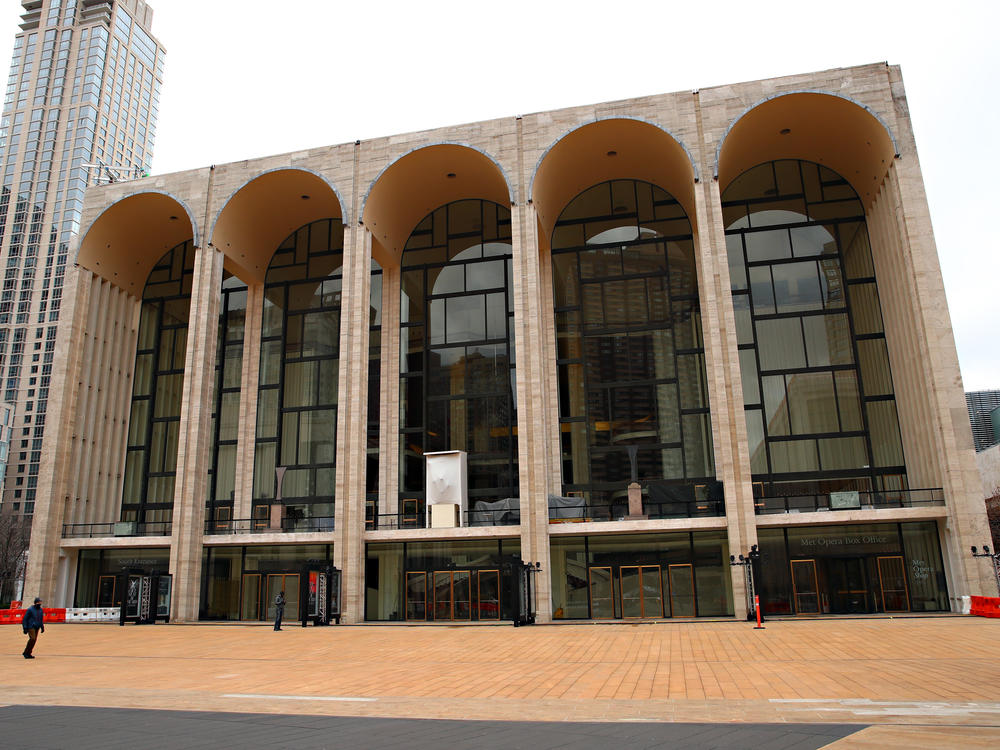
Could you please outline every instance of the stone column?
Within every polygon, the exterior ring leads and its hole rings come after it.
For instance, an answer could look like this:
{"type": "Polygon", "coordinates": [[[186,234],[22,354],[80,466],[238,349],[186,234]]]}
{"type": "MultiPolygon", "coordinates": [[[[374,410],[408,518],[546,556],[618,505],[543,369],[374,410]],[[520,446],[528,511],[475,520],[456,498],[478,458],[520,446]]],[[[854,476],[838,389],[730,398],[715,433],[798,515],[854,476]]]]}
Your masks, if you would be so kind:
{"type": "Polygon", "coordinates": [[[211,417],[213,404],[223,265],[223,254],[210,244],[206,247],[196,247],[189,320],[178,444],[175,489],[173,504],[170,568],[173,579],[171,619],[177,622],[198,621],[202,567],[202,545],[205,521],[205,506],[209,489],[208,478],[212,453],[211,417]]]}
{"type": "Polygon", "coordinates": [[[553,326],[551,307],[543,310],[543,301],[550,298],[541,288],[536,212],[533,205],[512,206],[513,285],[516,356],[516,381],[518,416],[518,459],[520,482],[521,557],[523,561],[541,564],[541,572],[534,577],[537,622],[550,622],[552,617],[548,509],[548,497],[552,472],[553,436],[558,440],[558,423],[551,425],[551,418],[558,410],[551,408],[555,393],[548,382],[546,362],[554,362],[555,353],[546,346],[546,329],[553,326]]]}
{"type": "Polygon", "coordinates": [[[953,611],[958,611],[962,595],[995,595],[996,583],[990,564],[970,556],[969,546],[991,544],[982,486],[976,462],[961,376],[927,204],[915,151],[907,141],[900,138],[902,155],[892,165],[868,213],[874,264],[878,281],[908,473],[911,486],[923,488],[938,482],[943,489],[949,518],[939,528],[953,611]]]}
{"type": "Polygon", "coordinates": [[[235,472],[236,478],[234,497],[233,519],[250,519],[252,512],[255,459],[256,421],[260,364],[263,299],[263,283],[249,283],[248,288],[244,334],[237,453],[235,472]]]}
{"type": "MultiPolygon", "coordinates": [[[[728,540],[730,554],[746,553],[757,541],[751,475],[734,310],[732,301],[720,190],[717,180],[711,179],[695,184],[695,248],[713,440],[716,476],[724,485],[728,540]]],[[[742,568],[732,567],[731,576],[735,616],[740,620],[745,616],[746,586],[742,568]]],[[[702,174],[710,173],[710,165],[702,164],[702,174]]]]}
{"type": "Polygon", "coordinates": [[[334,563],[342,572],[342,602],[343,622],[352,623],[364,621],[364,583],[365,479],[367,436],[367,408],[371,249],[371,234],[366,228],[356,227],[345,228],[339,363],[336,488],[335,493],[335,538],[333,555],[334,563]]]}
{"type": "Polygon", "coordinates": [[[30,553],[25,574],[24,592],[26,598],[38,595],[57,606],[66,604],[55,599],[56,595],[61,536],[66,505],[70,495],[69,480],[73,473],[72,461],[66,459],[74,454],[75,434],[75,415],[80,396],[79,378],[83,365],[83,347],[78,344],[84,339],[92,295],[90,291],[101,282],[90,271],[72,265],[67,271],[62,310],[62,325],[59,326],[50,391],[54,394],[63,394],[63,398],[52,398],[48,409],[30,542],[30,553]]]}

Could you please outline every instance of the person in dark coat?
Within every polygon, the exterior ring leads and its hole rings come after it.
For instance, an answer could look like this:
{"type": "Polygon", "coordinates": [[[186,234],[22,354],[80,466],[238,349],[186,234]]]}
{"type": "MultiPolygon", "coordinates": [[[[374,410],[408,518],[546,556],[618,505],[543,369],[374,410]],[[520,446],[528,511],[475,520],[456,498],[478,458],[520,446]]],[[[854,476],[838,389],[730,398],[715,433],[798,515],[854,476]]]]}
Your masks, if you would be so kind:
{"type": "Polygon", "coordinates": [[[28,640],[22,656],[26,659],[30,659],[35,658],[32,654],[39,632],[44,632],[42,601],[39,597],[35,597],[33,606],[27,609],[22,618],[22,627],[24,634],[28,635],[28,640]]]}
{"type": "Polygon", "coordinates": [[[274,630],[277,631],[281,630],[281,625],[286,601],[285,600],[285,594],[282,589],[276,597],[275,601],[276,615],[274,626],[274,630]]]}

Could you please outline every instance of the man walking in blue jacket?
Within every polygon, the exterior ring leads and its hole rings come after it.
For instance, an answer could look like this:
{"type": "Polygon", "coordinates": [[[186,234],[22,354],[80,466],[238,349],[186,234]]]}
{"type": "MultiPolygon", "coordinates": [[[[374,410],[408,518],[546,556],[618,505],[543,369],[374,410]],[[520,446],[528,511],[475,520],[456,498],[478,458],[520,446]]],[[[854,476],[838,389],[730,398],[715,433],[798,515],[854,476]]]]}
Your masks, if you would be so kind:
{"type": "Polygon", "coordinates": [[[39,597],[35,597],[33,606],[27,609],[22,619],[22,627],[24,634],[28,635],[28,640],[23,655],[25,659],[30,659],[35,658],[32,654],[39,632],[44,632],[42,601],[39,597]]]}

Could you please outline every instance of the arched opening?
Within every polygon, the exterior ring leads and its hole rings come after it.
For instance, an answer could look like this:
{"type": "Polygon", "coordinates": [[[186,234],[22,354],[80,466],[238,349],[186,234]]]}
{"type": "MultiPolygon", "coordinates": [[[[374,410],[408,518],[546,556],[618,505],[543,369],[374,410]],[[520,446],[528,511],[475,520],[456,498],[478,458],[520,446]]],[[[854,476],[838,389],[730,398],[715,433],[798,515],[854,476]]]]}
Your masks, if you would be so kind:
{"type": "Polygon", "coordinates": [[[437,144],[418,149],[401,157],[384,170],[372,184],[363,204],[362,220],[373,236],[373,255],[384,268],[397,266],[414,226],[438,207],[452,202],[469,199],[484,199],[508,207],[512,201],[510,189],[502,170],[490,157],[470,147],[456,144],[437,144]]]}
{"type": "Polygon", "coordinates": [[[694,217],[694,185],[696,176],[690,157],[682,145],[667,132],[652,124],[633,119],[613,118],[584,125],[569,133],[552,146],[540,161],[531,182],[531,194],[540,225],[539,236],[547,243],[551,237],[557,220],[571,200],[593,185],[614,180],[640,180],[660,186],[678,202],[688,217],[694,217]]]}
{"type": "Polygon", "coordinates": [[[285,525],[290,531],[301,525],[312,530],[332,529],[334,515],[343,246],[343,226],[338,219],[326,218],[303,225],[284,239],[272,254],[264,282],[253,499],[254,518],[267,519],[268,505],[278,496],[277,467],[285,468],[280,490],[286,508],[285,525]]]}
{"type": "Polygon", "coordinates": [[[832,492],[889,492],[907,489],[907,480],[880,304],[863,205],[854,189],[841,175],[817,163],[795,160],[779,160],[762,163],[734,179],[722,196],[754,490],[766,512],[770,503],[784,507],[786,497],[827,495],[832,492]]]}
{"type": "Polygon", "coordinates": [[[144,287],[154,266],[159,264],[165,253],[184,241],[193,239],[193,244],[198,245],[197,227],[189,211],[180,201],[166,194],[149,192],[127,197],[110,206],[92,224],[81,241],[76,263],[136,297],[142,296],[144,287]]]}
{"type": "Polygon", "coordinates": [[[641,180],[613,180],[590,187],[571,200],[559,216],[552,235],[552,269],[558,373],[563,494],[581,496],[595,518],[621,518],[629,514],[627,487],[632,480],[642,483],[644,512],[652,518],[722,515],[721,492],[716,483],[692,228],[683,206],[663,188],[641,180]]]}
{"type": "Polygon", "coordinates": [[[264,281],[276,248],[300,227],[321,219],[339,219],[341,224],[346,220],[341,202],[334,188],[318,175],[301,169],[287,168],[265,173],[249,181],[234,193],[218,213],[209,241],[226,255],[226,267],[247,283],[259,283],[264,281]]]}
{"type": "Polygon", "coordinates": [[[411,232],[402,252],[400,329],[401,457],[400,498],[402,511],[422,506],[425,495],[424,453],[456,449],[467,452],[469,505],[474,514],[478,503],[518,497],[517,447],[513,323],[511,219],[509,209],[491,201],[473,199],[447,203],[424,217],[411,232]]]}
{"type": "Polygon", "coordinates": [[[793,159],[816,162],[833,170],[851,185],[865,205],[869,205],[876,195],[880,184],[893,161],[896,151],[892,135],[878,118],[859,104],[839,96],[818,92],[798,92],[773,97],[753,107],[732,124],[718,147],[717,172],[720,188],[724,193],[733,180],[762,162],[793,159]]]}
{"type": "Polygon", "coordinates": [[[140,535],[165,533],[171,520],[177,464],[177,455],[195,250],[192,241],[185,241],[167,252],[150,272],[143,289],[134,373],[121,512],[121,521],[140,523],[140,535]]]}

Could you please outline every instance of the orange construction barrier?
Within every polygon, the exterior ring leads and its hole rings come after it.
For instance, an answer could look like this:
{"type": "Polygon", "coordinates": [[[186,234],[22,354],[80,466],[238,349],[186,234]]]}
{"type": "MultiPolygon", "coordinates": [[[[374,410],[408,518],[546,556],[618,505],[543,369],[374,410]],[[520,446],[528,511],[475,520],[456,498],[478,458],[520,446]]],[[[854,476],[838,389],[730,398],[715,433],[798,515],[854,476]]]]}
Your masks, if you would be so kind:
{"type": "Polygon", "coordinates": [[[971,596],[970,615],[992,618],[1000,618],[1000,597],[987,597],[971,596]]]}
{"type": "MultiPolygon", "coordinates": [[[[24,609],[15,609],[0,609],[0,625],[7,624],[15,624],[20,625],[25,611],[24,609]]],[[[66,622],[66,608],[43,608],[44,618],[44,623],[55,623],[66,622]]]]}

